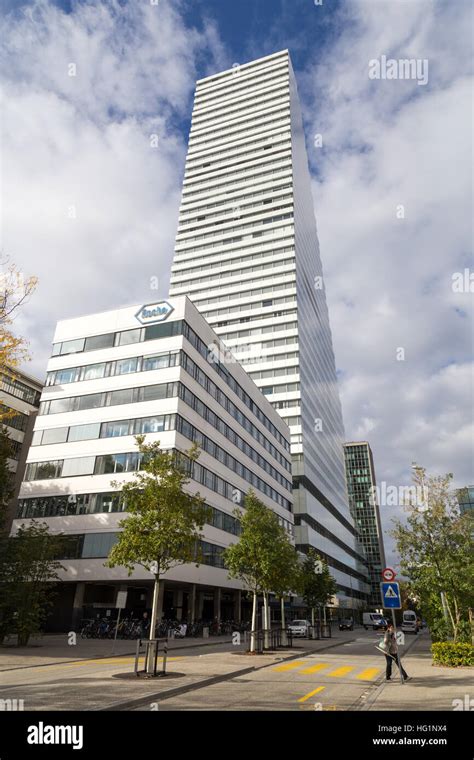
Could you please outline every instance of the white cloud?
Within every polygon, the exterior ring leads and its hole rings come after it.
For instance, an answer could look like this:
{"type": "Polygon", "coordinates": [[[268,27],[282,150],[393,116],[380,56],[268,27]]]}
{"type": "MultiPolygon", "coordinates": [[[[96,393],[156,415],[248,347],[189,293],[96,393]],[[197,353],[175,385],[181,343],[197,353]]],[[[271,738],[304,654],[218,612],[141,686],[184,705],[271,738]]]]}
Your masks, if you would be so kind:
{"type": "Polygon", "coordinates": [[[109,2],[77,4],[69,15],[47,2],[40,0],[18,14],[5,16],[0,22],[3,50],[1,57],[4,118],[2,139],[4,216],[2,246],[22,270],[39,276],[38,290],[17,320],[17,331],[29,336],[35,359],[27,370],[43,375],[56,320],[157,297],[156,291],[149,292],[151,277],[159,277],[159,296],[166,293],[175,235],[186,144],[179,128],[189,117],[196,73],[196,62],[205,50],[210,70],[219,69],[222,53],[216,29],[208,22],[201,33],[184,25],[179,13],[182,2],[158,4],[109,2]],[[150,138],[155,133],[159,138],[158,148],[151,147],[150,138]],[[76,76],[69,76],[71,63],[76,65],[76,76]]]}
{"type": "MultiPolygon", "coordinates": [[[[472,294],[452,292],[452,274],[470,265],[472,188],[470,182],[471,137],[469,106],[471,98],[470,3],[364,1],[345,3],[340,16],[341,34],[331,48],[315,49],[315,65],[296,75],[311,133],[323,133],[324,149],[314,149],[309,135],[310,159],[317,173],[313,188],[337,364],[342,371],[341,389],[347,439],[368,438],[373,448],[378,479],[395,484],[408,484],[412,459],[437,472],[453,471],[460,486],[472,481],[472,294]],[[429,82],[368,80],[368,62],[381,56],[429,59],[429,82]],[[405,348],[405,361],[396,361],[396,348],[405,348]],[[395,216],[398,204],[404,205],[405,219],[395,216]]],[[[205,59],[209,74],[229,65],[216,25],[206,20],[201,33],[184,25],[180,16],[181,0],[161,4],[104,2],[77,4],[69,15],[43,0],[27,7],[23,14],[1,19],[4,119],[2,140],[4,221],[2,246],[24,271],[40,276],[39,289],[16,323],[19,331],[30,336],[35,359],[28,371],[43,374],[56,319],[150,299],[150,277],[160,277],[160,296],[166,293],[173,248],[186,146],[180,128],[190,114],[197,61],[205,59]],[[150,148],[149,136],[159,134],[159,149],[150,148]],[[76,77],[67,76],[69,63],[77,64],[76,77]],[[68,207],[75,206],[76,219],[68,219],[68,207]]],[[[385,529],[391,516],[383,513],[385,529]]],[[[286,47],[283,39],[274,48],[286,47]]]]}
{"type": "MultiPolygon", "coordinates": [[[[341,18],[342,32],[336,44],[301,77],[306,119],[314,133],[323,133],[324,150],[310,149],[310,160],[318,175],[313,187],[337,364],[342,372],[341,392],[347,439],[368,438],[373,448],[377,478],[395,484],[410,483],[410,461],[415,460],[434,472],[453,472],[458,486],[473,482],[473,438],[472,293],[453,293],[452,274],[472,264],[468,258],[472,243],[471,122],[469,111],[472,96],[470,24],[471,4],[456,4],[456,8],[430,1],[407,3],[360,2],[345,5],[341,18]],[[395,58],[421,58],[429,60],[429,84],[423,87],[412,81],[368,80],[368,61],[383,54],[395,58]],[[405,348],[405,361],[397,361],[396,348],[405,348]],[[405,219],[396,218],[398,204],[404,205],[405,219]]],[[[389,528],[392,515],[382,510],[385,530],[389,528]]]]}

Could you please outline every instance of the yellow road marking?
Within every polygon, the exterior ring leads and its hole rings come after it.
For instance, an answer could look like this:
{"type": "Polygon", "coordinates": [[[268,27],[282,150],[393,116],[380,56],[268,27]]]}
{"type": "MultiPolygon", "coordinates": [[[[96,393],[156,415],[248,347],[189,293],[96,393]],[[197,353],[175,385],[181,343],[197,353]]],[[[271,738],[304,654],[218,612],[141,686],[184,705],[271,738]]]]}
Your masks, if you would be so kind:
{"type": "Polygon", "coordinates": [[[283,672],[291,670],[305,664],[305,661],[294,661],[289,663],[288,663],[273,668],[274,671],[279,672],[283,672]]]}
{"type": "Polygon", "coordinates": [[[329,667],[329,663],[319,663],[317,664],[299,671],[302,674],[307,674],[309,675],[319,671],[328,667],[329,667]]]}
{"type": "Polygon", "coordinates": [[[299,704],[304,702],[316,694],[320,692],[326,687],[322,686],[321,686],[310,692],[304,696],[298,699],[299,704]]]}
{"type": "Polygon", "coordinates": [[[376,668],[368,668],[356,676],[357,679],[364,680],[372,680],[380,671],[380,669],[376,668]]]}
{"type": "Polygon", "coordinates": [[[329,673],[328,675],[334,677],[341,677],[347,674],[353,670],[354,670],[354,666],[343,666],[329,673]]]}

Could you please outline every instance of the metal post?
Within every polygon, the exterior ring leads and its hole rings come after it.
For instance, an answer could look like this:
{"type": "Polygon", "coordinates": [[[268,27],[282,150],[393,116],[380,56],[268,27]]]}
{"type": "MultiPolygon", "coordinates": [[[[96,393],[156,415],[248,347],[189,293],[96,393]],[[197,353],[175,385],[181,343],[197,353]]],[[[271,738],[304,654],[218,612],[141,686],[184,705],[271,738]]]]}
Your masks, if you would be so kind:
{"type": "Polygon", "coordinates": [[[168,646],[166,642],[165,642],[163,652],[162,676],[166,675],[166,668],[167,660],[168,646]]]}
{"type": "Polygon", "coordinates": [[[394,631],[395,640],[397,648],[397,663],[399,671],[400,680],[403,685],[404,681],[402,674],[401,668],[400,657],[398,649],[397,634],[396,624],[395,613],[394,609],[392,609],[392,619],[394,631]]]}
{"type": "Polygon", "coordinates": [[[120,619],[121,610],[120,606],[118,610],[118,615],[117,619],[115,632],[113,646],[112,650],[112,654],[114,654],[118,631],[120,619]]]}
{"type": "Polygon", "coordinates": [[[139,652],[141,644],[141,640],[137,639],[136,651],[135,660],[134,671],[136,676],[138,677],[138,672],[139,658],[140,652],[139,652]]]}

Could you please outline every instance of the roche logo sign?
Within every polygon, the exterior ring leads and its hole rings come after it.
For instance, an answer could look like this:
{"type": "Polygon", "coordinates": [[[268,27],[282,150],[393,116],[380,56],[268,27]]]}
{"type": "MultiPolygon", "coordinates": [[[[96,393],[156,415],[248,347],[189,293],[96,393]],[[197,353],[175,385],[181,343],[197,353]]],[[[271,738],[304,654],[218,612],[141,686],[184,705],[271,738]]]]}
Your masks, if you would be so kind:
{"type": "Polygon", "coordinates": [[[158,322],[161,322],[167,319],[174,309],[167,301],[161,301],[156,303],[144,305],[136,315],[137,320],[142,324],[146,324],[158,322]]]}

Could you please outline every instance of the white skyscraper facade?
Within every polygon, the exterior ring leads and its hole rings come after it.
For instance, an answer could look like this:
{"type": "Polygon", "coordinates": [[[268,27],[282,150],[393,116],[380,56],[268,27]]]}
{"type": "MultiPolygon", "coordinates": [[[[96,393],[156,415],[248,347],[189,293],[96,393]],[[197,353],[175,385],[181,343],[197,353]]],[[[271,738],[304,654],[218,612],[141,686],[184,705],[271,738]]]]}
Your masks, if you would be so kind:
{"type": "Polygon", "coordinates": [[[326,558],[339,587],[339,604],[356,609],[362,606],[369,591],[366,566],[357,546],[357,536],[347,499],[343,448],[344,432],[304,136],[296,82],[287,50],[197,81],[170,289],[170,296],[187,294],[290,427],[297,544],[304,550],[312,545],[326,558]]]}

